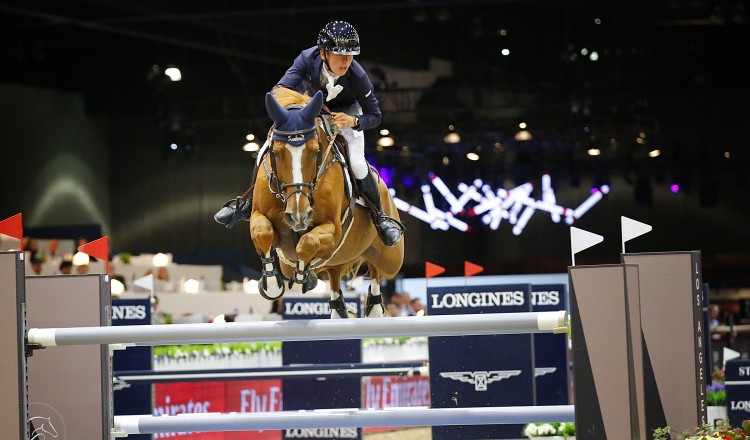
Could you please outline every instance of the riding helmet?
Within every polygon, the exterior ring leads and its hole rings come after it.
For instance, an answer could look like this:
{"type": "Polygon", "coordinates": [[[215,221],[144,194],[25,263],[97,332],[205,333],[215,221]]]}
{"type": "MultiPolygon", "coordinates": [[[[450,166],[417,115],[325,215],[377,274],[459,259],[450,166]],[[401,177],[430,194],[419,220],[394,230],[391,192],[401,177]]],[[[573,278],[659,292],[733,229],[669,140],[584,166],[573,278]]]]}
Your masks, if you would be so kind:
{"type": "Polygon", "coordinates": [[[360,51],[360,44],[358,32],[350,23],[343,21],[332,21],[325,25],[318,35],[317,42],[317,46],[321,49],[340,55],[359,55],[360,51]]]}

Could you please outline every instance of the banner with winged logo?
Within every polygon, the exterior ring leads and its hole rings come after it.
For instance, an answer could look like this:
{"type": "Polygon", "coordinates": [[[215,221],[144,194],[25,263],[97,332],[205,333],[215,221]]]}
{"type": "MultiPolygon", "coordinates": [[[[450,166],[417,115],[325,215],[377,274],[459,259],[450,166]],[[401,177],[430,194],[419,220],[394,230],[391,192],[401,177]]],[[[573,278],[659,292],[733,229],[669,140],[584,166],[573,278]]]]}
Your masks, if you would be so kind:
{"type": "MultiPolygon", "coordinates": [[[[429,337],[429,348],[431,403],[434,408],[518,406],[535,405],[532,334],[499,335],[444,337],[429,337]]],[[[428,287],[427,292],[428,315],[471,314],[526,312],[532,311],[531,284],[506,285],[428,287]]],[[[454,440],[458,438],[520,438],[523,425],[513,424],[493,425],[439,426],[432,427],[432,439],[437,440],[454,440]]]]}

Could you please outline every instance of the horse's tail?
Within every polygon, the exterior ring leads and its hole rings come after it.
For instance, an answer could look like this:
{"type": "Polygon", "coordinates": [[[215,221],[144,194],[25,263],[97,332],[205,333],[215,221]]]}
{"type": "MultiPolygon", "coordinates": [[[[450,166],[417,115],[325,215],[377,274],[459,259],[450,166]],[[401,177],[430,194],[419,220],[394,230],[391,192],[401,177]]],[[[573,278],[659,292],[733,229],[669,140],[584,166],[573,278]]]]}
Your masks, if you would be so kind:
{"type": "Polygon", "coordinates": [[[342,267],[342,276],[348,279],[352,279],[357,276],[361,267],[367,260],[361,256],[356,259],[348,263],[342,267]]]}

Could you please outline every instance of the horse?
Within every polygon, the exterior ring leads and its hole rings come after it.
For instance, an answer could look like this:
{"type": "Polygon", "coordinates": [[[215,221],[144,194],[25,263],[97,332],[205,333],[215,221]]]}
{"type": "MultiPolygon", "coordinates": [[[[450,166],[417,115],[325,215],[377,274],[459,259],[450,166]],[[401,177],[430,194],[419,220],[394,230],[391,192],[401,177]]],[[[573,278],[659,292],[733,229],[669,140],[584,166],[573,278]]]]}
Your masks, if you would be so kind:
{"type": "Polygon", "coordinates": [[[30,433],[31,437],[30,440],[45,440],[49,434],[49,438],[57,438],[59,434],[52,422],[50,417],[37,416],[29,418],[29,424],[34,429],[30,433]]]}
{"type": "MultiPolygon", "coordinates": [[[[323,97],[320,91],[312,97],[289,89],[278,87],[267,93],[265,100],[266,109],[273,122],[266,148],[259,153],[249,228],[252,241],[262,263],[259,292],[268,300],[280,299],[287,288],[300,288],[304,294],[316,286],[319,274],[325,273],[331,285],[331,319],[349,318],[341,288],[341,279],[354,277],[362,265],[367,264],[370,282],[365,309],[365,317],[386,316],[380,289],[381,279],[393,279],[400,271],[404,257],[404,238],[394,246],[388,247],[382,243],[372,222],[369,211],[354,194],[353,175],[347,170],[343,137],[338,136],[328,114],[323,113],[323,97]]],[[[386,214],[399,221],[398,211],[384,181],[377,179],[383,209],[386,214]]]]}

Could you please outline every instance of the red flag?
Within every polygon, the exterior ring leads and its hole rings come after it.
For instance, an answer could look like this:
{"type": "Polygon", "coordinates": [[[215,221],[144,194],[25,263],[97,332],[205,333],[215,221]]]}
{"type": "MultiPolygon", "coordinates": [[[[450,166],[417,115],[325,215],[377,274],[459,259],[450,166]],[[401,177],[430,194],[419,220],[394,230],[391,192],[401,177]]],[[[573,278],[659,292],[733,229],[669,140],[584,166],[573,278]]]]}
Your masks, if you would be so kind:
{"type": "Polygon", "coordinates": [[[477,274],[483,271],[484,269],[483,267],[475,264],[468,261],[465,261],[464,268],[464,276],[467,277],[477,274]]]}
{"type": "Polygon", "coordinates": [[[85,253],[89,255],[108,262],[108,235],[101,238],[84,244],[78,247],[78,251],[85,253]]]}
{"type": "Polygon", "coordinates": [[[105,261],[105,272],[109,274],[109,264],[108,257],[109,253],[108,246],[108,235],[101,238],[84,244],[78,247],[78,251],[85,253],[89,255],[105,261]]]}
{"type": "Polygon", "coordinates": [[[425,265],[425,276],[426,278],[430,278],[441,274],[445,272],[445,268],[441,266],[432,263],[426,260],[425,265]]]}
{"type": "Polygon", "coordinates": [[[4,220],[0,221],[0,233],[22,240],[23,239],[22,216],[23,214],[19,213],[15,215],[4,220]]]}

